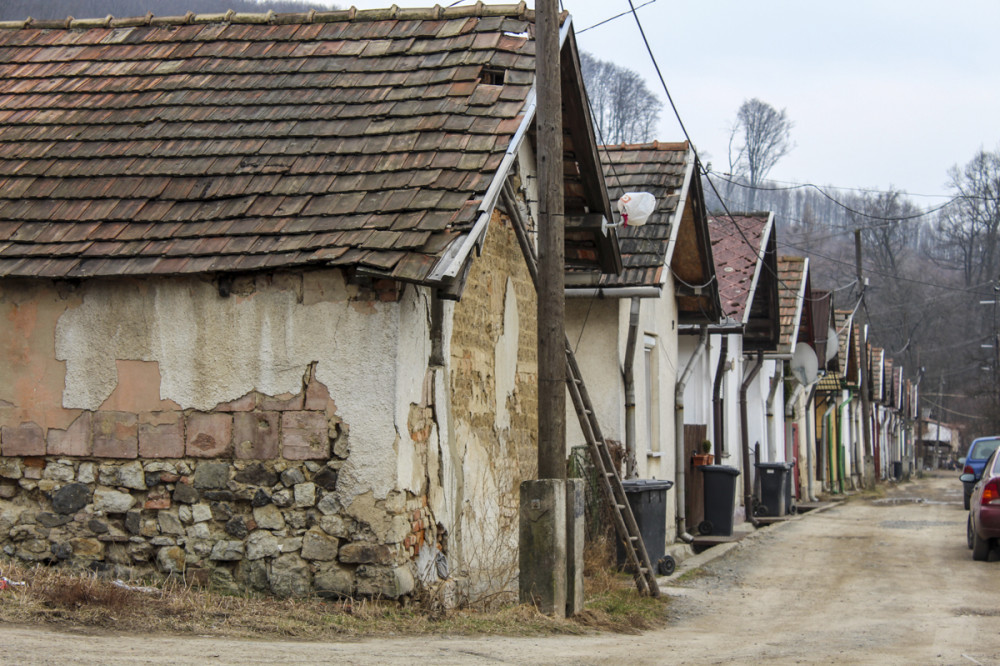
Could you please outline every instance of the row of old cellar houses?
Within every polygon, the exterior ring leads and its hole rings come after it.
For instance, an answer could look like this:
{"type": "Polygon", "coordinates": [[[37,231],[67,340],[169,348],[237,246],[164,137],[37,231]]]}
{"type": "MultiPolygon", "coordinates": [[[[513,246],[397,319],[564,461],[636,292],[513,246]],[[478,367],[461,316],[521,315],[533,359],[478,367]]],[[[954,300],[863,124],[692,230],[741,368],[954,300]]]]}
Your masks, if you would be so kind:
{"type": "MultiPolygon", "coordinates": [[[[6,557],[135,575],[164,574],[291,595],[400,597],[422,586],[450,584],[466,598],[511,587],[516,576],[518,483],[535,476],[538,416],[536,295],[523,243],[536,229],[534,13],[526,4],[463,7],[32,21],[0,22],[0,546],[6,557]]],[[[853,301],[835,302],[831,285],[812,285],[808,258],[778,256],[774,217],[765,211],[713,216],[706,209],[697,156],[688,143],[599,146],[593,130],[570,16],[561,28],[566,246],[566,326],[606,438],[622,443],[624,477],[667,480],[666,541],[685,539],[702,520],[697,454],[741,473],[730,508],[737,522],[753,518],[756,464],[788,462],[797,502],[857,489],[865,477],[892,478],[912,470],[916,390],[906,372],[869,341],[853,301]],[[657,207],[645,225],[605,229],[623,192],[655,194],[657,207]],[[863,421],[859,390],[868,372],[872,420],[863,421]]],[[[570,410],[566,456],[584,441],[570,410]]]]}

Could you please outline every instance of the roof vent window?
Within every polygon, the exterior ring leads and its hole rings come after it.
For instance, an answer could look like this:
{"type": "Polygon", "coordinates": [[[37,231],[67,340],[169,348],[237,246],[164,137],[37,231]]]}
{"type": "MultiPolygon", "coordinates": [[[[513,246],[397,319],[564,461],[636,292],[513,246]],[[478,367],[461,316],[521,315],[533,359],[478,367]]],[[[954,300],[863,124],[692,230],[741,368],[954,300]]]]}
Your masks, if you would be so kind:
{"type": "Polygon", "coordinates": [[[506,70],[502,68],[492,67],[483,67],[480,78],[480,83],[486,85],[493,85],[502,86],[505,82],[506,70]]]}

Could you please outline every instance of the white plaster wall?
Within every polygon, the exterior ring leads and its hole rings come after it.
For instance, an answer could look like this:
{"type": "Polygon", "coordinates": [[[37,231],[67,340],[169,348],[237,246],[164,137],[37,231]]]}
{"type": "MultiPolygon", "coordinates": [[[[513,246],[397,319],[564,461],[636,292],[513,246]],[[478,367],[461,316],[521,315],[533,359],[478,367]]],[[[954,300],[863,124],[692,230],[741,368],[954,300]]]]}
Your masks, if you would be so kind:
{"type": "MultiPolygon", "coordinates": [[[[424,404],[431,397],[425,394],[425,383],[431,351],[430,327],[431,295],[427,288],[407,285],[399,305],[399,344],[397,353],[395,387],[395,417],[397,441],[396,470],[397,487],[420,495],[425,490],[426,470],[409,432],[408,425],[411,404],[424,404]]],[[[434,427],[427,444],[429,449],[437,449],[438,428],[434,427]]]]}
{"type": "MultiPolygon", "coordinates": [[[[602,299],[574,299],[566,299],[565,322],[567,336],[574,347],[577,361],[604,437],[612,440],[625,441],[623,362],[626,340],[622,336],[627,335],[628,301],[610,298],[602,299]],[[625,333],[621,324],[624,309],[625,333]]],[[[586,444],[570,395],[567,390],[566,411],[567,455],[572,447],[586,444]]]]}
{"type": "Polygon", "coordinates": [[[394,454],[405,425],[409,402],[419,401],[427,356],[427,296],[409,287],[398,302],[348,302],[349,288],[337,270],[294,276],[278,277],[268,286],[259,281],[255,292],[221,298],[213,281],[192,278],[125,283],[89,282],[83,288],[82,304],[63,313],[56,328],[56,357],[66,362],[66,384],[62,402],[66,408],[98,409],[117,384],[115,359],[156,361],[161,374],[160,398],[176,402],[184,409],[206,410],[255,390],[271,395],[300,392],[307,367],[315,361],[317,378],[327,386],[350,433],[351,454],[341,473],[340,487],[347,496],[371,490],[379,499],[395,486],[401,471],[394,454]],[[408,369],[397,377],[397,370],[404,365],[408,369]]]}
{"type": "MultiPolygon", "coordinates": [[[[760,371],[748,387],[747,396],[747,407],[748,439],[751,455],[749,464],[754,465],[757,461],[754,456],[755,445],[759,443],[760,447],[760,462],[771,462],[768,453],[766,421],[766,400],[769,389],[769,376],[767,372],[770,361],[764,361],[760,371]]],[[[757,362],[755,356],[745,359],[746,372],[750,372],[757,362]]]]}
{"type": "MultiPolygon", "coordinates": [[[[635,370],[637,407],[636,422],[636,453],[640,478],[674,479],[675,462],[675,392],[678,375],[678,337],[676,327],[676,305],[672,281],[668,280],[659,299],[643,299],[640,308],[640,328],[636,347],[635,370]],[[655,419],[659,442],[655,443],[649,441],[646,424],[649,416],[646,412],[647,399],[645,375],[644,336],[650,336],[656,338],[655,367],[657,395],[653,396],[654,409],[658,411],[655,419]]],[[[673,516],[672,491],[668,495],[668,516],[673,516]]],[[[674,523],[670,519],[668,527],[674,523]]]]}
{"type": "Polygon", "coordinates": [[[495,347],[495,428],[500,431],[510,428],[510,414],[507,407],[508,399],[514,394],[518,359],[519,316],[513,280],[508,277],[505,288],[503,328],[495,347]]]}
{"type": "Polygon", "coordinates": [[[724,416],[724,452],[722,464],[728,465],[742,470],[742,447],[739,402],[739,394],[746,366],[743,355],[742,344],[742,335],[729,334],[727,357],[732,367],[725,375],[723,384],[724,416]]]}

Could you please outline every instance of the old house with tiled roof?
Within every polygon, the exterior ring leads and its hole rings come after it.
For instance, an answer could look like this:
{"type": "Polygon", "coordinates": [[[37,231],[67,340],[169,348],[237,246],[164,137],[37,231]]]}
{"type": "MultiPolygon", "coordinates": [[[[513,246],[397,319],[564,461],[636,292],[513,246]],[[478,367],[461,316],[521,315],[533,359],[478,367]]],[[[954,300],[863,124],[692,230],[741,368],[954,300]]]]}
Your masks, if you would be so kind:
{"type": "MultiPolygon", "coordinates": [[[[677,384],[684,366],[679,364],[679,329],[717,322],[720,310],[708,233],[706,212],[695,154],[689,144],[655,142],[647,144],[607,146],[600,148],[605,177],[612,201],[629,192],[648,192],[656,198],[656,210],[643,226],[625,226],[619,230],[623,270],[620,275],[571,273],[567,276],[566,326],[606,437],[623,443],[626,451],[625,478],[650,478],[672,480],[683,490],[683,417],[678,421],[677,384]]],[[[677,492],[667,493],[667,542],[674,541],[677,492]]],[[[585,442],[574,415],[568,418],[568,447],[580,446],[585,442]]]]}
{"type": "Polygon", "coordinates": [[[739,521],[749,515],[744,507],[753,472],[747,473],[745,467],[754,465],[753,455],[758,445],[766,457],[771,437],[783,439],[780,427],[769,428],[764,404],[781,398],[769,390],[778,364],[764,359],[762,355],[776,348],[778,337],[778,307],[776,233],[773,213],[718,214],[708,220],[723,313],[722,322],[709,328],[709,350],[693,374],[685,401],[692,404],[690,428],[702,426],[713,445],[714,463],[737,469],[741,476],[734,511],[739,521]]]}
{"type": "MultiPolygon", "coordinates": [[[[281,594],[401,596],[446,574],[466,594],[509,588],[516,573],[517,483],[534,475],[536,419],[536,296],[511,224],[511,205],[534,220],[534,12],[521,5],[357,11],[12,22],[0,24],[0,496],[0,541],[6,551],[28,561],[73,562],[226,581],[281,594]]],[[[576,274],[620,271],[616,234],[602,235],[593,217],[611,217],[582,86],[570,20],[562,28],[566,213],[581,220],[567,232],[566,261],[576,274]]]]}

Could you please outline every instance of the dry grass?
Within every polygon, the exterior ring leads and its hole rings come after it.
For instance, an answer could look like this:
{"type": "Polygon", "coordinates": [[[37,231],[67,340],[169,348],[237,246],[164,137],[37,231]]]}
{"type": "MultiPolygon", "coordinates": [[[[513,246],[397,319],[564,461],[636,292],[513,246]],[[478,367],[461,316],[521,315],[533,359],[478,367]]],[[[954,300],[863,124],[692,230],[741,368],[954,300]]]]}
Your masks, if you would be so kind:
{"type": "Polygon", "coordinates": [[[465,609],[443,612],[394,601],[300,599],[283,601],[269,596],[235,595],[192,587],[176,579],[144,589],[120,587],[109,580],[84,572],[38,566],[30,568],[8,560],[0,563],[0,575],[27,584],[0,591],[0,622],[50,625],[101,632],[106,631],[141,634],[192,634],[234,638],[325,640],[358,637],[441,634],[522,636],[590,633],[596,631],[633,632],[665,622],[665,601],[639,598],[630,577],[599,568],[587,577],[587,609],[575,618],[565,620],[551,618],[526,605],[510,605],[487,611],[465,609]]]}

